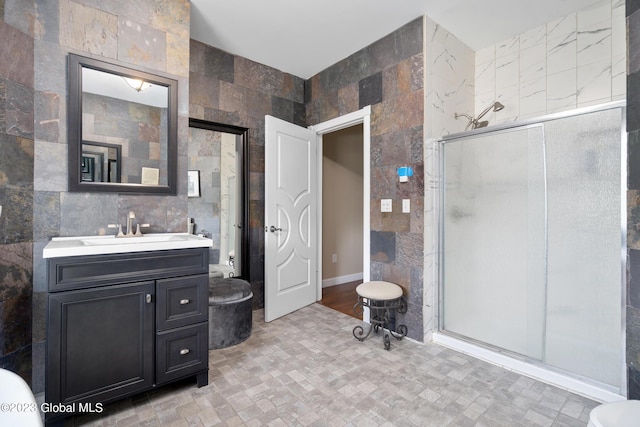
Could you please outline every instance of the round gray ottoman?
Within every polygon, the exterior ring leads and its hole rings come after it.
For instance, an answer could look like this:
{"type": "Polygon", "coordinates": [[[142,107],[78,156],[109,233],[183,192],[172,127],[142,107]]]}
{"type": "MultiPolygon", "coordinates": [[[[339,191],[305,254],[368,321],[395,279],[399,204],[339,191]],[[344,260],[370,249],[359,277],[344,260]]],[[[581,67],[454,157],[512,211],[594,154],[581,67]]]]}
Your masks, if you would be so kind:
{"type": "Polygon", "coordinates": [[[209,278],[209,349],[221,349],[241,343],[250,337],[252,326],[252,317],[251,300],[253,296],[250,284],[245,280],[234,278],[209,278]]]}

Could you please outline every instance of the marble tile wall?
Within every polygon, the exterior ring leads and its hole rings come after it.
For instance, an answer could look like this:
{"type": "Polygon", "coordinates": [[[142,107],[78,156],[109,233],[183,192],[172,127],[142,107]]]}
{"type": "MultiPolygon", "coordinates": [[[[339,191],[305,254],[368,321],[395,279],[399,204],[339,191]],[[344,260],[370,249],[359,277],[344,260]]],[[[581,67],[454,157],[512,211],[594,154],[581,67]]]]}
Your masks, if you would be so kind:
{"type": "Polygon", "coordinates": [[[190,4],[188,0],[143,0],[132,2],[98,2],[94,0],[38,0],[30,1],[4,0],[5,6],[31,3],[31,10],[16,19],[22,25],[33,29],[35,38],[31,54],[34,94],[32,113],[34,126],[33,171],[33,320],[33,388],[36,393],[44,390],[44,353],[45,345],[46,281],[45,262],[42,258],[42,250],[52,236],[62,236],[107,233],[106,224],[124,221],[129,210],[134,210],[139,221],[151,224],[151,231],[160,232],[186,231],[187,211],[186,183],[187,165],[189,42],[190,38],[190,4]],[[71,193],[67,191],[67,104],[67,53],[116,60],[123,63],[178,80],[178,177],[185,177],[179,181],[178,196],[121,195],[114,193],[71,193]]]}
{"type": "Polygon", "coordinates": [[[424,93],[423,18],[418,18],[307,80],[305,94],[308,125],[314,125],[357,110],[371,104],[371,198],[370,202],[371,222],[371,280],[384,280],[396,283],[403,287],[408,298],[409,309],[400,323],[407,324],[409,337],[423,341],[422,311],[423,301],[423,246],[424,220],[423,216],[424,184],[423,155],[424,93]],[[401,166],[412,166],[415,176],[406,183],[398,183],[397,170],[401,166]],[[380,213],[380,201],[383,197],[393,199],[393,213],[380,213]],[[411,215],[400,212],[402,198],[411,198],[411,215]]]}
{"type": "Polygon", "coordinates": [[[439,196],[439,164],[438,141],[442,136],[464,130],[465,120],[455,119],[455,113],[472,113],[474,105],[475,52],[444,28],[429,18],[425,17],[426,36],[425,41],[425,118],[424,175],[425,187],[424,210],[424,285],[423,296],[424,300],[423,315],[424,341],[431,341],[432,332],[438,328],[437,309],[439,279],[438,264],[439,252],[438,229],[439,214],[438,210],[439,196]]]}
{"type": "Polygon", "coordinates": [[[34,108],[34,82],[33,59],[34,45],[32,28],[25,24],[33,13],[33,3],[7,0],[0,2],[0,82],[0,169],[0,204],[2,210],[0,214],[0,367],[16,372],[30,384],[32,380],[32,284],[33,270],[32,255],[34,224],[32,212],[34,200],[33,186],[34,142],[33,112],[34,108]]]}
{"type": "Polygon", "coordinates": [[[253,295],[253,309],[264,307],[264,118],[266,114],[303,126],[307,126],[304,105],[304,80],[300,78],[238,56],[220,50],[191,39],[190,74],[190,98],[189,113],[190,117],[243,127],[249,129],[249,227],[249,272],[253,295]]]}
{"type": "Polygon", "coordinates": [[[626,336],[627,390],[629,399],[640,399],[640,0],[626,0],[626,9],[628,37],[628,50],[629,56],[627,74],[627,119],[628,157],[627,161],[628,179],[627,207],[628,229],[627,243],[628,249],[627,299],[626,304],[626,336]]]}
{"type": "MultiPolygon", "coordinates": [[[[625,0],[605,0],[592,7],[566,16],[507,39],[476,52],[475,93],[475,116],[496,99],[506,106],[502,111],[484,116],[493,124],[528,118],[612,101],[625,99],[626,91],[625,77],[626,55],[625,0]]],[[[460,130],[464,130],[464,124],[460,123],[460,130]]]]}

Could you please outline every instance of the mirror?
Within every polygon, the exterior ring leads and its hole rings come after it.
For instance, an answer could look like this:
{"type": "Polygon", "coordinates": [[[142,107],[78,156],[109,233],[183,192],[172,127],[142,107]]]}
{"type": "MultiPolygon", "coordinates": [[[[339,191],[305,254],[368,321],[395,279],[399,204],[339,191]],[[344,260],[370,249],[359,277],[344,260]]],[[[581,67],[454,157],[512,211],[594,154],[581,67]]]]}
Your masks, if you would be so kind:
{"type": "Polygon", "coordinates": [[[192,221],[194,233],[212,237],[213,247],[210,252],[210,277],[239,277],[249,280],[248,245],[248,157],[246,147],[248,143],[248,129],[229,125],[191,118],[189,122],[189,139],[188,152],[189,180],[193,182],[199,191],[191,191],[188,200],[188,214],[192,221]]]}
{"type": "Polygon", "coordinates": [[[177,191],[177,81],[137,70],[115,63],[69,54],[68,146],[69,172],[69,191],[144,193],[176,195],[177,191]]]}

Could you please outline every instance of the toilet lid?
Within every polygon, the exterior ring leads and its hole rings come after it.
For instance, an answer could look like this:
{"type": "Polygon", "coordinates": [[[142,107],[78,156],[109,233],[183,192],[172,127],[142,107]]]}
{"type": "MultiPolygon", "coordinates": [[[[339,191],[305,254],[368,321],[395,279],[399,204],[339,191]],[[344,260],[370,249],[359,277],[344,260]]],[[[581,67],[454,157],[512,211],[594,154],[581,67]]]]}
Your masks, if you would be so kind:
{"type": "Polygon", "coordinates": [[[636,427],[640,425],[640,400],[628,400],[624,401],[603,404],[598,406],[591,411],[590,416],[590,425],[597,427],[636,427]]]}

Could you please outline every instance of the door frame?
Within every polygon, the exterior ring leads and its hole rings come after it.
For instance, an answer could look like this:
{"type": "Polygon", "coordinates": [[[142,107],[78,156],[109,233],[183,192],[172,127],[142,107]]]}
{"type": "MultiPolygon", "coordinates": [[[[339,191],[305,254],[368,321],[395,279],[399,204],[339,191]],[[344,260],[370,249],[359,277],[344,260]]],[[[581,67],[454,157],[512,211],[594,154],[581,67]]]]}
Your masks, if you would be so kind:
{"type": "Polygon", "coordinates": [[[322,189],[323,135],[356,125],[363,124],[363,243],[363,281],[366,282],[370,280],[370,169],[370,123],[371,107],[370,105],[354,112],[308,127],[317,134],[318,154],[317,159],[318,163],[317,174],[318,191],[317,198],[318,207],[317,218],[318,231],[317,256],[317,301],[322,300],[322,230],[323,226],[322,209],[322,189]]]}

